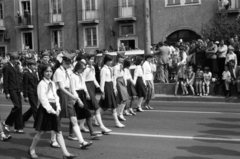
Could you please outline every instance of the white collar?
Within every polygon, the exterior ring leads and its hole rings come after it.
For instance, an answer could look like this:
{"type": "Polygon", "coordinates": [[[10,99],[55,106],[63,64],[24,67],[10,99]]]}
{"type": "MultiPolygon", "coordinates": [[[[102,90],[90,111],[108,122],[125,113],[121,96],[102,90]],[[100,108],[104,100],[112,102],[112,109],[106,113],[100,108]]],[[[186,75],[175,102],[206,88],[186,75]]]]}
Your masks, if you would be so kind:
{"type": "Polygon", "coordinates": [[[44,82],[46,82],[48,84],[52,82],[51,80],[47,80],[44,76],[43,78],[44,82]]]}

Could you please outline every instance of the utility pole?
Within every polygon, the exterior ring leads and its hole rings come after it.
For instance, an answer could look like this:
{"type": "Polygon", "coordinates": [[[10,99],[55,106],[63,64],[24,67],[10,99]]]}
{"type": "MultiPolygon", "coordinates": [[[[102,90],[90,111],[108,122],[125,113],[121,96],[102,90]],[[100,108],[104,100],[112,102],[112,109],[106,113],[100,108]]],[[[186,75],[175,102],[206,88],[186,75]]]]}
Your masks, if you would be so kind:
{"type": "Polygon", "coordinates": [[[150,50],[151,42],[151,38],[150,23],[150,3],[149,1],[151,0],[144,0],[144,10],[145,26],[145,48],[144,46],[145,50],[145,54],[151,54],[151,48],[150,50]]]}

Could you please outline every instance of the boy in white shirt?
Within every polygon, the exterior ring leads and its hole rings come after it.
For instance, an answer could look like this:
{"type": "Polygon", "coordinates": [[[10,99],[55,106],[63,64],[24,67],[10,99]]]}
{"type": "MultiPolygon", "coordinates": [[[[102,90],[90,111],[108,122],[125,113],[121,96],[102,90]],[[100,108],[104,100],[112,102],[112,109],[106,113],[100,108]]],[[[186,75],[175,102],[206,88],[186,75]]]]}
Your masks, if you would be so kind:
{"type": "Polygon", "coordinates": [[[227,65],[225,65],[225,71],[223,71],[222,76],[222,80],[224,81],[226,93],[226,98],[230,97],[229,84],[230,84],[232,80],[231,79],[231,74],[227,65]]]}

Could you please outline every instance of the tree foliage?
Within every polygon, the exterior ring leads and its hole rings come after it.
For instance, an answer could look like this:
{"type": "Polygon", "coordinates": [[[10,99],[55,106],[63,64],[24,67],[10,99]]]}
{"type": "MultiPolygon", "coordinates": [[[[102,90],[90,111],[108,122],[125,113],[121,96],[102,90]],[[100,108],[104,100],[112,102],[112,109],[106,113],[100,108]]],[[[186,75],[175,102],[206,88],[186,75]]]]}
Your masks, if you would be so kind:
{"type": "Polygon", "coordinates": [[[233,18],[233,17],[228,15],[227,12],[222,12],[224,13],[216,14],[216,16],[207,24],[203,24],[201,29],[201,33],[204,39],[210,39],[214,41],[216,41],[222,39],[226,40],[226,41],[233,37],[235,35],[240,35],[240,13],[237,17],[233,18]]]}

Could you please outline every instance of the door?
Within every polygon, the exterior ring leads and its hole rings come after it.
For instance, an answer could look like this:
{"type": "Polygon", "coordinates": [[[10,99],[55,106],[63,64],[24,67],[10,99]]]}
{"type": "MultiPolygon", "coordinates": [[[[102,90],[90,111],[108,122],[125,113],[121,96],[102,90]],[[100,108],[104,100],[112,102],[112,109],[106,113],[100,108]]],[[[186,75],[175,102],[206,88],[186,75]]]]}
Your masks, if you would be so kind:
{"type": "Polygon", "coordinates": [[[4,46],[0,46],[0,55],[1,57],[5,57],[6,51],[6,47],[4,46]]]}
{"type": "Polygon", "coordinates": [[[97,18],[97,13],[96,4],[96,0],[85,0],[85,6],[86,4],[85,9],[86,9],[85,16],[86,17],[82,17],[86,20],[92,20],[97,18]]]}
{"type": "Polygon", "coordinates": [[[51,19],[53,23],[56,22],[61,22],[62,20],[62,0],[52,0],[52,15],[51,19]]]}
{"type": "Polygon", "coordinates": [[[119,5],[120,3],[119,8],[119,17],[133,17],[134,15],[134,0],[119,0],[119,5]]]}

